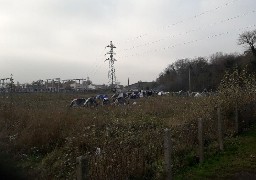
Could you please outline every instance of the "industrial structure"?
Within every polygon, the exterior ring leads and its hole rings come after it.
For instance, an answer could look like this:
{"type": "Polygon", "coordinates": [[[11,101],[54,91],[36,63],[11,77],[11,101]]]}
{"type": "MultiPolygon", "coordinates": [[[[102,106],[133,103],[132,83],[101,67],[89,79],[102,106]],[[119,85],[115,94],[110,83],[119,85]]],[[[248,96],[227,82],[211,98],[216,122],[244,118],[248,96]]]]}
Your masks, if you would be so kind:
{"type": "Polygon", "coordinates": [[[111,85],[110,85],[113,90],[115,87],[116,82],[116,78],[115,71],[114,62],[117,61],[114,57],[115,53],[114,52],[114,48],[117,48],[113,45],[112,41],[110,41],[110,45],[105,46],[111,49],[105,54],[108,54],[109,55],[109,59],[108,57],[105,61],[109,61],[109,69],[108,73],[109,83],[111,83],[111,85]]]}
{"type": "Polygon", "coordinates": [[[102,90],[107,89],[107,85],[98,85],[92,84],[92,81],[90,81],[89,77],[85,78],[77,79],[79,78],[62,80],[59,78],[53,78],[44,80],[40,79],[41,80],[34,81],[31,83],[18,83],[20,82],[15,83],[13,78],[11,74],[11,77],[5,78],[0,78],[0,93],[19,92],[25,92],[23,93],[32,92],[56,92],[54,93],[63,92],[83,92],[93,90],[102,90]]]}
{"type": "Polygon", "coordinates": [[[98,85],[92,84],[92,83],[88,77],[84,79],[85,78],[78,78],[61,80],[60,78],[51,78],[43,80],[42,79],[35,81],[31,83],[26,83],[22,84],[18,82],[14,85],[14,80],[12,75],[9,77],[0,79],[0,93],[11,92],[62,92],[77,91],[100,90],[111,88],[111,90],[116,91],[120,90],[122,86],[119,82],[116,81],[116,76],[115,71],[114,62],[117,61],[114,57],[115,53],[116,54],[113,49],[117,47],[113,45],[112,41],[109,42],[111,43],[105,47],[110,49],[109,50],[105,55],[109,55],[109,57],[104,61],[109,61],[109,70],[108,72],[109,86],[104,85],[98,85]]]}

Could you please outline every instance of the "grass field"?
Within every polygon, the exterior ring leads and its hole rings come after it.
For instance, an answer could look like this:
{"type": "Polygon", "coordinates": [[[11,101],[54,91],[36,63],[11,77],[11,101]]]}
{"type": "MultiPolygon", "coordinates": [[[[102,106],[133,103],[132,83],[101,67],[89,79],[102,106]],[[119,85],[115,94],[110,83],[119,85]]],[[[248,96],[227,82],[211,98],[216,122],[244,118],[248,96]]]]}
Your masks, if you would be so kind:
{"type": "MultiPolygon", "coordinates": [[[[61,94],[36,93],[32,94],[14,94],[11,96],[1,96],[0,107],[0,125],[1,151],[9,154],[17,161],[19,166],[31,177],[35,175],[42,179],[55,179],[66,178],[71,179],[75,177],[76,157],[83,155],[87,157],[89,161],[89,174],[92,179],[120,179],[124,178],[133,179],[161,179],[164,177],[163,146],[163,133],[165,128],[170,128],[172,133],[174,164],[174,173],[176,174],[185,167],[197,164],[197,122],[198,118],[203,118],[204,122],[204,137],[206,146],[211,146],[216,140],[216,107],[220,102],[219,97],[192,98],[164,96],[158,96],[136,100],[137,105],[117,106],[100,106],[96,108],[69,108],[68,105],[73,98],[80,97],[89,97],[89,94],[61,94]],[[101,148],[101,156],[95,154],[97,148],[101,148]]],[[[233,107],[221,101],[224,125],[225,135],[231,137],[234,133],[234,126],[231,119],[233,118],[233,107]]],[[[248,111],[247,115],[253,113],[248,111]]],[[[244,107],[242,103],[239,107],[244,107]]]]}
{"type": "Polygon", "coordinates": [[[184,169],[185,170],[175,177],[175,179],[256,179],[256,143],[255,145],[256,139],[256,127],[255,125],[247,132],[243,133],[239,136],[226,139],[226,147],[224,152],[217,153],[213,156],[207,160],[201,165],[196,165],[196,166],[184,169]]]}

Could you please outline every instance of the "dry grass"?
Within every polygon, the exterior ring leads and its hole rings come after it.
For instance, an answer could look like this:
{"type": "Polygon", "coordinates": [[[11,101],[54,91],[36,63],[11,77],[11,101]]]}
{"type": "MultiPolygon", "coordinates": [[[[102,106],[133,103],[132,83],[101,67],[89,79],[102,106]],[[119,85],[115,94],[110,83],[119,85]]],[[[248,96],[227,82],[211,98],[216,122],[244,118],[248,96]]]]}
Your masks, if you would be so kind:
{"type": "MultiPolygon", "coordinates": [[[[211,141],[216,139],[216,108],[220,101],[219,97],[191,98],[165,96],[140,99],[136,105],[120,106],[109,106],[93,108],[68,108],[69,101],[79,95],[68,94],[13,94],[13,103],[9,102],[11,98],[2,97],[0,101],[0,130],[1,146],[3,150],[16,155],[16,158],[20,160],[23,167],[38,172],[41,178],[66,178],[70,179],[75,177],[75,158],[81,155],[88,157],[90,166],[90,176],[96,179],[121,179],[125,177],[132,179],[159,179],[163,178],[163,129],[167,127],[172,129],[172,137],[174,144],[176,161],[175,168],[177,169],[187,164],[186,160],[181,160],[184,155],[194,151],[197,145],[197,118],[203,118],[204,122],[205,141],[211,141]],[[101,156],[95,155],[96,148],[101,148],[101,156]]],[[[226,131],[233,132],[233,127],[229,126],[232,116],[226,108],[222,108],[225,115],[225,127],[226,131]]],[[[230,105],[228,107],[232,109],[230,105]]]]}

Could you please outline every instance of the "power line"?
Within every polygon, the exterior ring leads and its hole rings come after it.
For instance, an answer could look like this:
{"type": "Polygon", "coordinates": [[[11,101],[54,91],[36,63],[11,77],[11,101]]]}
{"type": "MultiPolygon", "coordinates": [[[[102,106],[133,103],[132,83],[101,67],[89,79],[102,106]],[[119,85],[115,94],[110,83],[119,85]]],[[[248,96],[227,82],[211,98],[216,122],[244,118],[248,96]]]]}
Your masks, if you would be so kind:
{"type": "MultiPolygon", "coordinates": [[[[170,49],[176,48],[177,46],[186,45],[198,42],[199,41],[205,40],[206,39],[210,39],[222,36],[227,34],[231,34],[231,32],[227,31],[225,32],[216,34],[208,36],[202,38],[189,41],[175,44],[174,45],[170,45],[162,48],[152,49],[154,50],[148,50],[141,53],[130,54],[130,56],[128,55],[118,57],[121,58],[125,58],[137,56],[142,56],[146,54],[149,54],[153,52],[157,52],[164,51],[170,49]]],[[[240,31],[248,29],[254,27],[256,27],[256,25],[252,25],[250,26],[246,26],[248,27],[238,29],[238,31],[240,31]]]]}
{"type": "MultiPolygon", "coordinates": [[[[157,30],[163,30],[168,29],[179,24],[181,24],[187,21],[189,21],[193,20],[210,13],[218,10],[228,6],[238,1],[241,1],[239,0],[233,0],[233,1],[225,3],[212,9],[204,11],[199,14],[196,14],[192,16],[182,20],[178,21],[177,22],[170,25],[168,25],[162,28],[157,28],[157,30]]],[[[123,39],[123,43],[126,43],[132,41],[138,40],[145,37],[150,35],[149,33],[145,33],[140,35],[124,40],[123,39]]],[[[119,43],[117,43],[118,45],[122,44],[122,41],[119,40],[119,43]]]]}
{"type": "Polygon", "coordinates": [[[94,77],[95,74],[98,70],[99,65],[100,67],[100,62],[105,56],[104,57],[105,52],[104,54],[105,50],[105,48],[103,48],[103,49],[99,54],[97,58],[95,58],[96,62],[89,70],[87,73],[87,76],[92,77],[94,77]]]}
{"type": "Polygon", "coordinates": [[[170,28],[171,27],[185,22],[188,21],[199,18],[200,17],[204,15],[215,11],[225,7],[231,4],[237,2],[235,1],[240,1],[238,0],[233,0],[233,1],[225,3],[222,5],[209,10],[205,11],[201,13],[188,18],[180,21],[171,25],[167,26],[167,28],[170,28]]]}
{"type": "MultiPolygon", "coordinates": [[[[157,40],[144,43],[136,46],[132,46],[132,47],[120,50],[119,50],[120,52],[125,51],[136,49],[147,46],[155,44],[167,39],[172,38],[179,36],[186,35],[193,32],[196,32],[205,28],[206,27],[200,27],[198,28],[189,30],[183,33],[180,33],[176,35],[169,35],[157,40]]],[[[256,11],[254,10],[252,10],[252,11],[235,16],[222,20],[209,24],[208,25],[208,26],[212,26],[224,23],[232,20],[236,20],[237,19],[248,15],[252,13],[255,13],[256,11]]]]}
{"type": "MultiPolygon", "coordinates": [[[[162,28],[157,28],[163,30],[168,29],[175,26],[179,24],[181,24],[187,21],[191,21],[192,19],[196,19],[202,16],[218,10],[238,1],[240,0],[234,0],[229,2],[228,2],[214,8],[195,15],[187,18],[183,20],[177,22],[162,28]]],[[[173,36],[168,35],[168,36],[165,37],[154,41],[149,42],[135,46],[130,47],[132,48],[122,50],[124,51],[135,49],[146,46],[153,45],[167,39],[175,37],[175,35],[173,36]]],[[[150,35],[151,34],[145,33],[124,41],[127,42],[139,40],[150,35]]],[[[93,77],[98,70],[101,65],[99,62],[98,64],[96,64],[95,68],[91,68],[91,74],[93,77]]],[[[187,34],[193,32],[203,29],[203,28],[199,27],[201,28],[194,29],[187,31],[184,33],[183,34],[187,34]]],[[[136,54],[132,54],[129,56],[136,56],[144,53],[137,53],[136,54]]],[[[222,23],[226,21],[229,21],[227,20],[229,19],[220,21],[220,23],[222,23]]],[[[230,20],[238,18],[239,17],[232,17],[234,18],[229,18],[230,20]]],[[[213,25],[217,24],[217,22],[210,24],[210,26],[213,25]]],[[[109,75],[110,77],[112,73],[109,70],[109,75]]],[[[152,50],[156,52],[159,51],[157,50],[159,49],[152,50]]],[[[180,36],[182,35],[181,33],[177,35],[176,36],[180,36]]],[[[147,51],[143,54],[150,52],[151,51],[147,51]]],[[[124,57],[130,57],[128,56],[121,56],[124,57]]],[[[113,67],[113,71],[115,72],[115,70],[113,67]]],[[[113,79],[117,80],[116,79],[114,76],[113,79]]],[[[166,46],[165,48],[162,49],[166,49],[166,46]]],[[[119,51],[123,51],[121,50],[119,50],[119,51]]],[[[119,44],[121,43],[116,43],[119,44]]],[[[111,65],[110,68],[111,70],[111,65]]],[[[189,41],[188,43],[190,43],[189,41]]],[[[110,78],[112,79],[112,77],[110,78]]]]}

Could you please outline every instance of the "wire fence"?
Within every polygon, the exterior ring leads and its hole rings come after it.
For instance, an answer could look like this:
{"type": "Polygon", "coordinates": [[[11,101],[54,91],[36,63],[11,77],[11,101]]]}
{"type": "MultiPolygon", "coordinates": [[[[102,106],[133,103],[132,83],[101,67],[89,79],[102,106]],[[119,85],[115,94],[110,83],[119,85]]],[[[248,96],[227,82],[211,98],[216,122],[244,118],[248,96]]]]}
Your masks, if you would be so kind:
{"type": "Polygon", "coordinates": [[[175,174],[182,168],[204,162],[213,150],[216,152],[225,150],[225,138],[235,136],[249,128],[251,124],[255,123],[256,115],[256,101],[252,101],[249,103],[240,107],[236,104],[227,110],[219,106],[214,107],[210,113],[205,116],[209,118],[196,118],[188,123],[180,125],[167,129],[158,130],[148,129],[150,132],[146,133],[143,129],[140,129],[141,134],[136,135],[141,136],[144,134],[151,134],[151,137],[145,137],[143,145],[137,142],[138,139],[134,139],[133,145],[129,144],[120,144],[117,142],[115,149],[103,149],[99,152],[86,157],[85,157],[88,161],[88,172],[85,171],[86,177],[90,179],[161,179],[165,178],[172,179],[175,174]]]}

